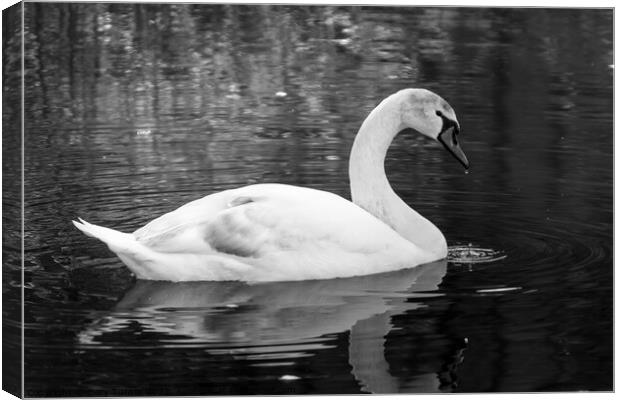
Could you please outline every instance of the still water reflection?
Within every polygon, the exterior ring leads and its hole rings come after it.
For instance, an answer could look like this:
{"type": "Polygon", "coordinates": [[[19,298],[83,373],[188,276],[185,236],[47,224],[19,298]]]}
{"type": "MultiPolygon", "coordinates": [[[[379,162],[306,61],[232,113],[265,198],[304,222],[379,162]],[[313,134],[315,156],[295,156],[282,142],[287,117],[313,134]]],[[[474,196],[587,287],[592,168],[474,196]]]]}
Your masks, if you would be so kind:
{"type": "MultiPolygon", "coordinates": [[[[25,196],[25,387],[27,396],[168,395],[477,391],[612,390],[612,11],[586,10],[166,5],[26,3],[25,196]],[[506,256],[487,263],[440,262],[409,271],[340,280],[273,284],[136,282],[119,260],[101,244],[82,235],[68,221],[77,217],[129,232],[155,217],[208,193],[255,182],[282,182],[328,190],[348,197],[347,160],[353,137],[365,115],[384,97],[402,87],[426,87],[444,96],[457,111],[472,168],[469,174],[437,146],[409,133],[396,138],[385,166],[396,192],[444,231],[450,245],[490,248],[506,256]]],[[[3,221],[19,220],[19,119],[19,57],[4,57],[3,221]]],[[[19,349],[19,231],[4,228],[3,233],[4,328],[8,358],[19,349]]],[[[19,54],[18,15],[5,22],[5,54],[19,54]]]]}

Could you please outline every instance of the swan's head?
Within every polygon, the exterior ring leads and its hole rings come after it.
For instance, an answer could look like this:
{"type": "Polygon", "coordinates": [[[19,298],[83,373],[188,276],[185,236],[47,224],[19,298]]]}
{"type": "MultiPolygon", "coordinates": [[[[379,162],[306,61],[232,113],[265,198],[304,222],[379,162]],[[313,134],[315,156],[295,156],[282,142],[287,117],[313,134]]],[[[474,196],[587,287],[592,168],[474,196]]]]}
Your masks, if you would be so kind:
{"type": "Polygon", "coordinates": [[[400,111],[402,123],[405,127],[411,128],[419,132],[424,135],[440,142],[466,169],[469,168],[469,163],[457,140],[460,129],[455,113],[451,106],[442,98],[429,90],[423,89],[405,89],[398,93],[402,96],[400,111]]]}

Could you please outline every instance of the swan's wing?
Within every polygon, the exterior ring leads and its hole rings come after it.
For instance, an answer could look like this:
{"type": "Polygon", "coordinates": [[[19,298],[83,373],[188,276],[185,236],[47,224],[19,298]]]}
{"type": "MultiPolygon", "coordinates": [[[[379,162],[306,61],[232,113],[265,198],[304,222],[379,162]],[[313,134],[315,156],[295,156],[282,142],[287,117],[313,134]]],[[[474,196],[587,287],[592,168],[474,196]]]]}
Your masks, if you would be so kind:
{"type": "Polygon", "coordinates": [[[257,257],[284,251],[294,252],[304,248],[311,252],[319,252],[326,246],[344,251],[372,252],[382,247],[387,240],[404,240],[386,225],[352,203],[332,193],[286,185],[269,184],[252,186],[218,193],[190,203],[153,221],[134,233],[139,241],[150,248],[159,252],[181,253],[190,252],[207,254],[212,253],[226,254],[238,257],[257,257]]]}
{"type": "Polygon", "coordinates": [[[219,214],[237,203],[227,204],[226,199],[234,196],[229,193],[231,191],[225,191],[210,195],[186,204],[173,211],[156,218],[140,229],[132,233],[140,243],[156,251],[166,252],[189,253],[193,252],[204,253],[210,251],[202,239],[205,227],[215,219],[219,214]]]}

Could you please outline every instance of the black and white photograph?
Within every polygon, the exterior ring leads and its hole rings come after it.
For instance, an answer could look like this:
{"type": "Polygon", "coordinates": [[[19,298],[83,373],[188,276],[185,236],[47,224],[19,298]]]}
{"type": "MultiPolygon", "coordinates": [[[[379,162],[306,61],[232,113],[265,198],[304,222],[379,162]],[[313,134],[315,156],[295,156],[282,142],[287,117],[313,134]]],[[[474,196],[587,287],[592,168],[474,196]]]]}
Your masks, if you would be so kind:
{"type": "Polygon", "coordinates": [[[614,10],[613,6],[526,6],[318,3],[24,1],[4,6],[2,25],[2,390],[20,398],[197,397],[292,395],[614,392],[614,10]]]}

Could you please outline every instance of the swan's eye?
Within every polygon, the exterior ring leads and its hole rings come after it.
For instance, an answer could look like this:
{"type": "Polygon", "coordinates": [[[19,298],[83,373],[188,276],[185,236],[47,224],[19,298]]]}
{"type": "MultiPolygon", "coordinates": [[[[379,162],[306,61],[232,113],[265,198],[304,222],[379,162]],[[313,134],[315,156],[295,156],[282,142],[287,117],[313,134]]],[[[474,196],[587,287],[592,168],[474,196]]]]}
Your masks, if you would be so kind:
{"type": "Polygon", "coordinates": [[[443,115],[443,114],[440,110],[436,110],[436,115],[440,117],[444,116],[443,115]]]}

